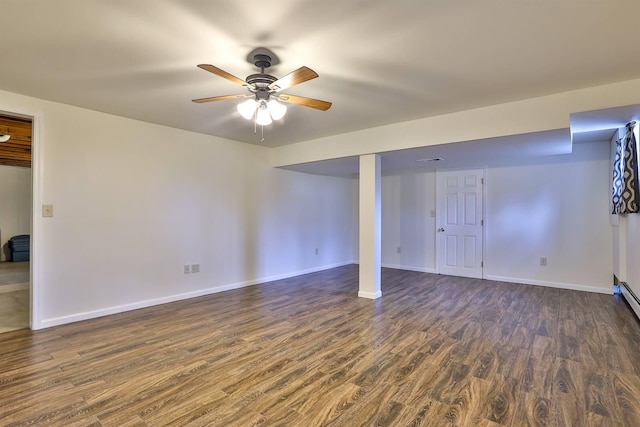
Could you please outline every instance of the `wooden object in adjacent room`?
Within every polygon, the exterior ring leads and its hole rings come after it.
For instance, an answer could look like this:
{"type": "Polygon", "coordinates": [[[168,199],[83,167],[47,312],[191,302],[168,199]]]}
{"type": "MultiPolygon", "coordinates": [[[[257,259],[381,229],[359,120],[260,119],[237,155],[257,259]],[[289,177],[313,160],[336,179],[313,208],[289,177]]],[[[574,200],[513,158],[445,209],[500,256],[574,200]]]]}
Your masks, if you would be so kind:
{"type": "Polygon", "coordinates": [[[5,134],[11,136],[8,141],[0,143],[0,165],[27,167],[31,167],[32,119],[0,115],[0,134],[5,134]]]}

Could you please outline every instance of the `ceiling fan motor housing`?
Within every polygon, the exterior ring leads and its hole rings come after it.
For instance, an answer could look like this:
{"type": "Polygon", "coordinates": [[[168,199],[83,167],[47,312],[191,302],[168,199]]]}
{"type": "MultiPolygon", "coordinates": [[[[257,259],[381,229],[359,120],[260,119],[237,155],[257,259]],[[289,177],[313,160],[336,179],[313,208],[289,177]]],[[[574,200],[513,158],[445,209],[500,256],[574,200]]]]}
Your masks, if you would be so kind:
{"type": "Polygon", "coordinates": [[[246,87],[250,92],[255,93],[257,101],[262,99],[268,100],[270,94],[274,91],[268,88],[269,85],[277,80],[277,78],[273,76],[266,74],[254,74],[246,77],[246,82],[250,84],[246,87]]]}
{"type": "Polygon", "coordinates": [[[261,69],[261,73],[249,75],[245,80],[249,84],[248,89],[252,92],[256,94],[256,100],[268,100],[272,90],[267,87],[278,79],[274,76],[264,73],[264,68],[269,68],[272,64],[272,57],[266,49],[262,48],[262,50],[253,54],[253,62],[255,66],[261,69]]]}

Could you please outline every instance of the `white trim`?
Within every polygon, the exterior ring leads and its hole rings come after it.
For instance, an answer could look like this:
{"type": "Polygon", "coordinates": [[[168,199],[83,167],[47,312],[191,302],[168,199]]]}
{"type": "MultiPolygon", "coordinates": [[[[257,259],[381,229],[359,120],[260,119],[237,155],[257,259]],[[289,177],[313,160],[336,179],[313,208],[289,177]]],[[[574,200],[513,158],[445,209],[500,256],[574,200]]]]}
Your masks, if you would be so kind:
{"type": "Polygon", "coordinates": [[[41,291],[41,240],[42,218],[38,214],[42,199],[43,141],[43,113],[38,110],[0,103],[0,112],[12,115],[27,117],[32,119],[31,164],[32,205],[30,263],[30,280],[31,284],[30,295],[30,327],[33,331],[42,328],[41,317],[41,291]]]}
{"type": "Polygon", "coordinates": [[[378,291],[374,293],[370,292],[363,291],[359,291],[358,293],[358,297],[363,298],[370,299],[374,300],[380,298],[382,295],[382,291],[378,291]]]}
{"type": "Polygon", "coordinates": [[[388,264],[382,264],[380,265],[384,268],[388,268],[402,270],[413,271],[427,273],[436,274],[435,268],[431,268],[419,267],[402,265],[388,264]]]}
{"type": "Polygon", "coordinates": [[[638,318],[640,319],[640,306],[633,296],[632,296],[627,288],[624,283],[620,283],[620,289],[622,294],[638,318]]]}
{"type": "Polygon", "coordinates": [[[486,280],[505,282],[529,285],[541,286],[571,290],[590,292],[613,295],[613,286],[606,287],[588,286],[576,284],[543,281],[519,278],[507,277],[490,275],[486,275],[486,280]]]}
{"type": "Polygon", "coordinates": [[[487,279],[487,264],[486,260],[488,257],[487,238],[487,234],[488,214],[487,210],[488,178],[487,168],[485,165],[482,169],[483,173],[482,178],[482,197],[483,201],[482,214],[482,240],[483,238],[482,247],[482,259],[481,263],[482,279],[487,279]]]}
{"type": "Polygon", "coordinates": [[[195,291],[135,302],[96,310],[77,313],[69,315],[44,319],[41,322],[40,327],[45,328],[85,320],[101,317],[114,314],[173,302],[202,296],[250,286],[262,284],[274,281],[316,272],[352,264],[352,261],[327,265],[273,276],[241,282],[233,283],[212,288],[203,289],[195,291]]]}
{"type": "Polygon", "coordinates": [[[37,112],[33,114],[32,129],[32,146],[31,150],[32,156],[32,225],[30,257],[30,273],[31,289],[30,293],[31,305],[31,314],[30,325],[32,330],[37,330],[43,327],[41,320],[42,318],[41,289],[42,279],[41,275],[42,269],[42,216],[39,215],[42,202],[43,160],[44,139],[43,134],[43,119],[42,114],[37,112]]]}

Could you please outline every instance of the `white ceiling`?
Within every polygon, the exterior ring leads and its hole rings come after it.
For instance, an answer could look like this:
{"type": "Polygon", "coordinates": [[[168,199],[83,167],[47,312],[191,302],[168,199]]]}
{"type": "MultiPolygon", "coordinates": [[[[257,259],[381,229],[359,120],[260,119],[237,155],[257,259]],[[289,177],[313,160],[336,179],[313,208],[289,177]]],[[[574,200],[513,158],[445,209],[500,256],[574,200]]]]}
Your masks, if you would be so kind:
{"type": "Polygon", "coordinates": [[[253,48],[263,46],[273,49],[282,62],[270,72],[279,77],[305,64],[320,74],[319,78],[289,89],[287,93],[333,101],[333,107],[327,113],[293,105],[282,122],[265,128],[265,146],[277,146],[387,124],[640,77],[640,2],[636,0],[481,0],[355,0],[327,1],[293,0],[263,1],[212,0],[168,1],[146,0],[2,0],[0,34],[0,89],[119,115],[244,142],[261,144],[251,125],[235,112],[235,100],[198,105],[190,99],[218,95],[242,93],[242,88],[195,67],[198,63],[210,63],[242,78],[257,71],[244,59],[253,48]]]}

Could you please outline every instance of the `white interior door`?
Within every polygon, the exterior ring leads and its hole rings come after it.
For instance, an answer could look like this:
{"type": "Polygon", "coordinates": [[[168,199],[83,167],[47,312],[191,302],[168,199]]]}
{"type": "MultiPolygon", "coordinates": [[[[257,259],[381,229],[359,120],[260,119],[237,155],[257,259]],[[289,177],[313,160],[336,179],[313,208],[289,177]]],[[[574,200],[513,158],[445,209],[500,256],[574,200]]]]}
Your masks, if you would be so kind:
{"type": "Polygon", "coordinates": [[[478,169],[462,171],[438,171],[436,175],[436,262],[437,272],[441,274],[477,278],[482,278],[483,258],[483,196],[484,170],[478,169]]]}

